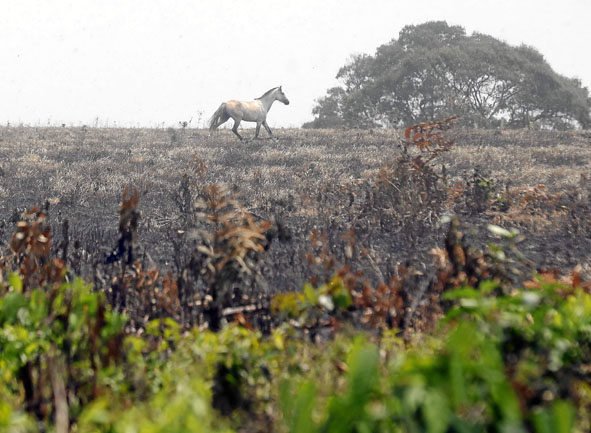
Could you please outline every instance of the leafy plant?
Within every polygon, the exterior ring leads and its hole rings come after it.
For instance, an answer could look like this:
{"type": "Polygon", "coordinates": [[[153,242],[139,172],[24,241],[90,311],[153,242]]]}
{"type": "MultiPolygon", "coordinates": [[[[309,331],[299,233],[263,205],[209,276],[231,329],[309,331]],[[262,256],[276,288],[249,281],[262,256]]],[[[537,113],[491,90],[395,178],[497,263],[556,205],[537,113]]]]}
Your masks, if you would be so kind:
{"type": "Polygon", "coordinates": [[[472,126],[489,128],[504,123],[511,127],[531,127],[538,124],[558,129],[572,128],[577,125],[585,128],[590,126],[588,92],[579,80],[562,76],[554,71],[539,52],[528,46],[511,46],[490,36],[479,33],[467,35],[463,27],[449,25],[444,21],[433,21],[415,25],[404,26],[397,37],[377,48],[375,55],[356,55],[338,71],[339,86],[330,88],[313,109],[316,118],[303,126],[321,128],[340,126],[363,127],[385,126],[393,128],[416,123],[423,119],[437,119],[457,112],[472,126]]]}
{"type": "Polygon", "coordinates": [[[23,408],[38,419],[47,423],[54,417],[67,425],[79,415],[83,407],[101,393],[100,370],[114,362],[120,357],[120,348],[125,317],[111,313],[104,296],[100,293],[94,293],[80,278],[71,283],[64,282],[60,286],[33,289],[23,292],[20,276],[12,274],[9,287],[0,299],[0,362],[2,366],[4,389],[15,398],[23,391],[23,408]]]}

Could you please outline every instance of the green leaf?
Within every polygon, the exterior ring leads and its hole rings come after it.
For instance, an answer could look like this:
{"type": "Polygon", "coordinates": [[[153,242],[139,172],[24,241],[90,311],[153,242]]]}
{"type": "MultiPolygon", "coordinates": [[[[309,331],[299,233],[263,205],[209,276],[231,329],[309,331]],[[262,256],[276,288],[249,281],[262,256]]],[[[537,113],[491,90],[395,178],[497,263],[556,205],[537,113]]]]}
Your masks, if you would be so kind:
{"type": "Polygon", "coordinates": [[[552,413],[553,417],[554,433],[568,433],[572,432],[574,428],[575,412],[573,406],[569,402],[560,400],[555,402],[553,406],[553,411],[552,413]]]}
{"type": "Polygon", "coordinates": [[[379,354],[377,348],[364,342],[362,339],[356,342],[349,356],[349,376],[349,394],[356,404],[362,405],[366,404],[372,391],[375,387],[378,381],[378,368],[379,354]]]}
{"type": "Polygon", "coordinates": [[[13,289],[15,291],[19,293],[21,293],[23,289],[23,284],[22,280],[18,274],[14,273],[10,273],[7,278],[7,280],[9,284],[13,289]]]}
{"type": "Polygon", "coordinates": [[[6,321],[9,323],[14,323],[19,315],[19,309],[26,307],[28,303],[26,297],[22,294],[18,292],[8,292],[5,296],[0,305],[0,323],[6,321]]]}
{"type": "Polygon", "coordinates": [[[574,409],[570,403],[566,401],[559,400],[554,403],[551,410],[547,408],[537,410],[533,415],[532,418],[536,433],[571,433],[574,429],[575,413],[574,409]]]}
{"type": "Polygon", "coordinates": [[[160,329],[161,323],[160,319],[154,319],[150,321],[146,324],[146,326],[145,331],[147,335],[159,336],[161,335],[161,331],[160,329]]]}
{"type": "Polygon", "coordinates": [[[469,287],[465,287],[459,289],[451,290],[443,294],[443,298],[446,300],[455,300],[465,298],[469,298],[473,299],[481,297],[481,293],[477,290],[473,288],[469,287]]]}
{"type": "Polygon", "coordinates": [[[318,302],[319,292],[310,284],[305,282],[304,287],[304,294],[307,301],[315,306],[318,302]]]}
{"type": "Polygon", "coordinates": [[[433,390],[427,395],[422,409],[427,427],[430,433],[444,433],[448,429],[451,413],[448,401],[445,395],[441,392],[437,390],[433,390]]]}
{"type": "Polygon", "coordinates": [[[95,426],[99,426],[101,425],[105,426],[109,424],[111,420],[109,414],[109,405],[107,399],[99,399],[88,405],[88,406],[80,417],[80,421],[82,425],[87,424],[91,424],[95,426]]]}
{"type": "Polygon", "coordinates": [[[316,430],[312,416],[312,413],[315,406],[316,396],[316,388],[313,382],[307,381],[302,384],[294,396],[293,389],[293,385],[284,380],[280,387],[280,399],[284,422],[287,424],[290,433],[312,433],[316,430]]]}

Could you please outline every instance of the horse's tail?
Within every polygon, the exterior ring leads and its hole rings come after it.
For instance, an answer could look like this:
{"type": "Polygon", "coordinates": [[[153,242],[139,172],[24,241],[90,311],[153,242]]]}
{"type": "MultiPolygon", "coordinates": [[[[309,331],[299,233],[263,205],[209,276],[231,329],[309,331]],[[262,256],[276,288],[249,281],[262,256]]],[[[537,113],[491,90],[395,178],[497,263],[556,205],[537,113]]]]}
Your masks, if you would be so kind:
{"type": "Polygon", "coordinates": [[[222,103],[209,120],[209,131],[213,131],[217,128],[218,124],[218,120],[225,114],[226,104],[227,103],[222,103]]]}

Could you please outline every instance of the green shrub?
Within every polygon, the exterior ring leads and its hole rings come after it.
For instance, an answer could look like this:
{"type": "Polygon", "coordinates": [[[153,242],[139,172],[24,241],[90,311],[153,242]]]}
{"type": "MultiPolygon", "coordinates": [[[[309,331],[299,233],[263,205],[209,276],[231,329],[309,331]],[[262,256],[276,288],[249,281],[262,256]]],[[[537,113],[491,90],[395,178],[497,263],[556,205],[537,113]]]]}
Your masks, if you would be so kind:
{"type": "Polygon", "coordinates": [[[22,407],[42,421],[48,421],[56,415],[57,406],[66,399],[65,392],[73,392],[67,403],[68,418],[75,419],[86,404],[92,400],[101,392],[100,373],[101,369],[117,362],[121,355],[120,348],[125,320],[123,316],[111,313],[102,294],[92,292],[91,288],[78,278],[74,282],[23,291],[22,281],[18,275],[12,273],[8,279],[9,284],[0,300],[0,360],[0,389],[5,390],[9,401],[21,401],[22,407]]]}
{"type": "MultiPolygon", "coordinates": [[[[137,335],[124,334],[125,316],[113,313],[101,294],[79,280],[24,289],[19,275],[11,274],[0,295],[0,379],[0,430],[20,433],[44,430],[90,432],[257,432],[268,431],[303,432],[445,432],[490,431],[517,432],[568,432],[589,430],[591,342],[591,294],[577,276],[568,285],[543,276],[525,283],[526,288],[500,293],[495,282],[486,281],[477,288],[463,287],[444,295],[453,305],[432,334],[416,334],[407,344],[396,338],[396,331],[362,333],[346,325],[335,331],[331,340],[310,341],[286,322],[267,336],[237,325],[227,325],[218,332],[183,329],[171,318],[150,321],[137,335]]],[[[295,308],[309,320],[316,314],[348,309],[347,292],[337,278],[317,288],[310,286],[295,299],[295,308]]],[[[291,309],[282,304],[283,313],[295,314],[291,309]]]]}

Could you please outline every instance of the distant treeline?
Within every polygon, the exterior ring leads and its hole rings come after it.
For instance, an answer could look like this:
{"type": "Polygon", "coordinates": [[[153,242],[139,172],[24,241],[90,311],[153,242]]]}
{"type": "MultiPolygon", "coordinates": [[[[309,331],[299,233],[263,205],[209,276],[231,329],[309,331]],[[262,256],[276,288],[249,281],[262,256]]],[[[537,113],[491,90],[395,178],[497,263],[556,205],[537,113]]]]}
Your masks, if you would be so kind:
{"type": "Polygon", "coordinates": [[[464,126],[486,128],[504,125],[511,128],[534,127],[557,129],[587,128],[591,126],[589,93],[579,79],[565,77],[555,72],[535,48],[523,45],[516,47],[484,34],[474,33],[468,36],[462,26],[451,26],[442,21],[404,27],[397,38],[377,48],[375,55],[356,55],[338,71],[337,77],[342,85],[328,89],[325,96],[319,98],[313,112],[315,119],[303,125],[310,128],[355,127],[398,127],[455,115],[461,116],[464,126]]]}

